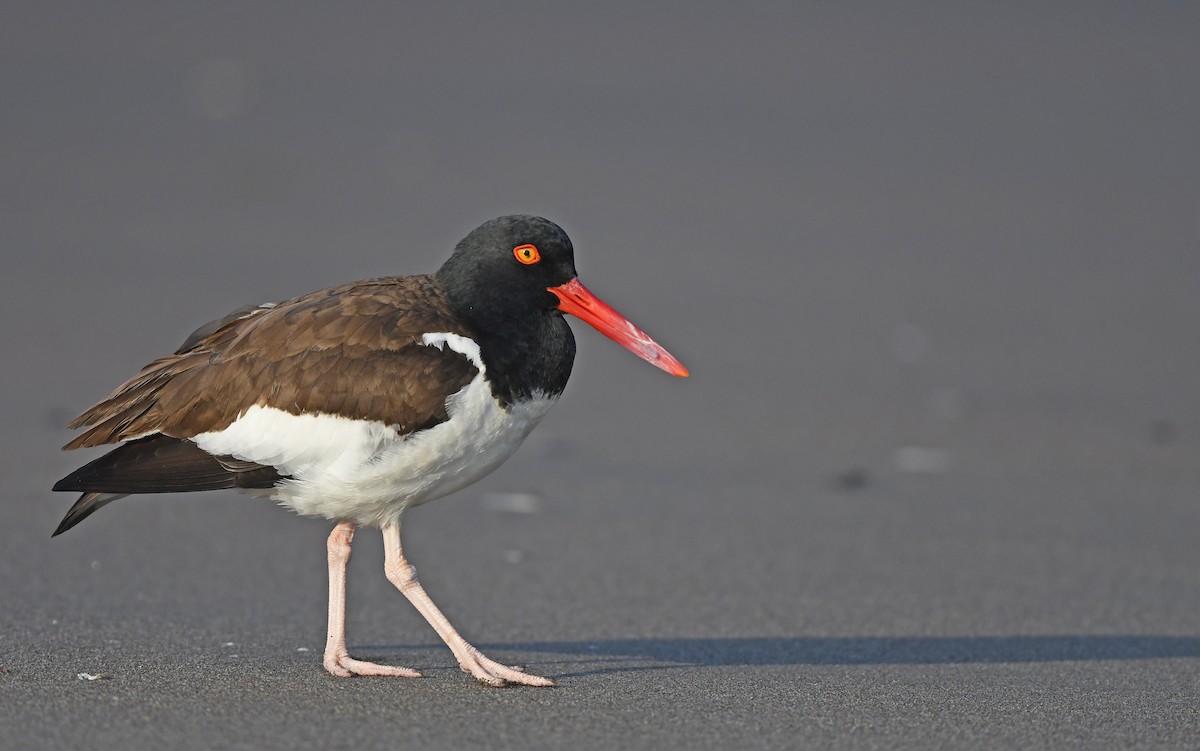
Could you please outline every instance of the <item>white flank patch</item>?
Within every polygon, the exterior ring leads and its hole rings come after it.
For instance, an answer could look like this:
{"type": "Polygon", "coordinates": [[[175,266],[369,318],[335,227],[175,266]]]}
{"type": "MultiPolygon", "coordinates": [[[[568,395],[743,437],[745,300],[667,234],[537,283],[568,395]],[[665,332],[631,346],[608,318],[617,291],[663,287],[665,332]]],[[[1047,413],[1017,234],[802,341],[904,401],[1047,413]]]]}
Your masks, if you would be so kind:
{"type": "Polygon", "coordinates": [[[296,415],[271,407],[253,406],[225,429],[196,435],[193,439],[204,451],[271,466],[291,478],[270,492],[270,497],[301,514],[351,520],[361,524],[376,526],[396,521],[405,508],[452,493],[488,474],[509,457],[552,406],[558,397],[541,397],[503,409],[493,397],[484,379],[486,371],[476,342],[454,333],[425,333],[423,344],[448,348],[467,357],[479,371],[472,382],[446,400],[449,421],[405,437],[384,422],[358,420],[322,413],[296,415]]]}

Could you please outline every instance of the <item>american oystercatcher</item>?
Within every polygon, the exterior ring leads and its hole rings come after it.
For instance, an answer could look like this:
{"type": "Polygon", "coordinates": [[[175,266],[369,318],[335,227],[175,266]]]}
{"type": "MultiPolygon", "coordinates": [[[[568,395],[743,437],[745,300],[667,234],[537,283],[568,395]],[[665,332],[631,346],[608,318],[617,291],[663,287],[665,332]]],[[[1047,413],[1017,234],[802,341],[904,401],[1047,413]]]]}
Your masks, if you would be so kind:
{"type": "Polygon", "coordinates": [[[632,323],[587,290],[577,279],[571,241],[559,226],[541,217],[518,215],[492,219],[467,235],[436,274],[367,280],[334,287],[286,301],[243,308],[196,330],[174,353],[153,362],[68,426],[89,428],[63,448],[122,444],[55,483],[54,490],[83,492],[53,534],[63,533],[103,506],[125,495],[239,488],[267,496],[298,513],[337,521],[328,539],[329,605],[324,667],[333,675],[421,676],[416,670],[355,660],[348,655],[344,635],[346,570],[358,526],[380,527],[385,541],[385,575],[412,603],[452,650],[462,669],[488,685],[553,685],[553,681],[490,660],[462,638],[425,592],[402,551],[399,520],[405,508],[450,494],[483,477],[509,457],[560,396],[572,369],[576,343],[562,313],[574,314],[650,363],[676,376],[688,375],[683,365],[632,323]]]}

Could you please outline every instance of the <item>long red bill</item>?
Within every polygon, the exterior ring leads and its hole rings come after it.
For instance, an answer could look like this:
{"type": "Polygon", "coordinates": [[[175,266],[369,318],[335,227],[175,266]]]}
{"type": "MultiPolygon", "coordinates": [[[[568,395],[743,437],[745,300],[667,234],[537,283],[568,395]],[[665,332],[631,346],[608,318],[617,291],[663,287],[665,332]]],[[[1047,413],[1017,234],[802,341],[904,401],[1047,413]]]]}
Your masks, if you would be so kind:
{"type": "Polygon", "coordinates": [[[561,300],[557,309],[580,318],[611,339],[653,365],[675,376],[688,377],[688,370],[672,355],[626,318],[588,290],[576,278],[560,286],[547,288],[561,300]]]}

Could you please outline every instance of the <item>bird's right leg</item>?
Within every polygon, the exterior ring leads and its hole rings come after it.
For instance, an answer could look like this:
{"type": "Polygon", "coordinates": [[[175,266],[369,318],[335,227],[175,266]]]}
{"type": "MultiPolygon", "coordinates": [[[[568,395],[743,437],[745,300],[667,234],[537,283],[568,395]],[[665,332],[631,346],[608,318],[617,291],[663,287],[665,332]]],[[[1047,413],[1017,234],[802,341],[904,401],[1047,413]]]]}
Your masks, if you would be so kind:
{"type": "Polygon", "coordinates": [[[376,676],[421,677],[421,673],[407,668],[377,664],[353,659],[349,656],[345,642],[346,589],[347,566],[351,555],[351,545],[357,524],[343,520],[336,525],[328,538],[327,547],[329,574],[329,603],[327,641],[324,656],[324,666],[329,673],[341,677],[348,677],[353,675],[376,676]]]}
{"type": "Polygon", "coordinates": [[[547,678],[526,673],[522,668],[503,665],[485,656],[461,636],[438,607],[434,604],[417,579],[415,569],[406,559],[402,550],[399,524],[394,522],[383,526],[385,557],[385,575],[417,609],[451,649],[458,660],[462,670],[472,675],[481,682],[493,686],[503,686],[510,683],[533,686],[554,686],[556,682],[547,678]]]}

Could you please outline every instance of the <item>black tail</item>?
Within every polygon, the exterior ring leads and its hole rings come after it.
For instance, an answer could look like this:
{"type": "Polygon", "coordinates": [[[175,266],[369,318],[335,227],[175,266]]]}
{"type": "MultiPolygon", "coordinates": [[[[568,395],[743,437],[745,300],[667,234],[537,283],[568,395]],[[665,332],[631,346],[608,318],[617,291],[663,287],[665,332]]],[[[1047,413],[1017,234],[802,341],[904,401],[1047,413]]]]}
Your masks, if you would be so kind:
{"type": "Polygon", "coordinates": [[[126,443],[71,473],[53,486],[54,491],[83,491],[82,495],[67,513],[52,536],[60,534],[112,501],[129,494],[199,491],[232,488],[270,488],[282,478],[274,468],[228,457],[217,457],[203,451],[193,441],[156,434],[126,443]]]}
{"type": "Polygon", "coordinates": [[[60,522],[56,530],[52,533],[52,537],[59,535],[74,526],[105,505],[124,496],[125,494],[88,492],[83,493],[60,522]]]}

